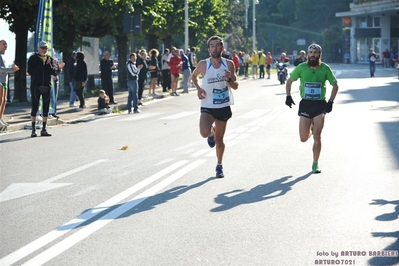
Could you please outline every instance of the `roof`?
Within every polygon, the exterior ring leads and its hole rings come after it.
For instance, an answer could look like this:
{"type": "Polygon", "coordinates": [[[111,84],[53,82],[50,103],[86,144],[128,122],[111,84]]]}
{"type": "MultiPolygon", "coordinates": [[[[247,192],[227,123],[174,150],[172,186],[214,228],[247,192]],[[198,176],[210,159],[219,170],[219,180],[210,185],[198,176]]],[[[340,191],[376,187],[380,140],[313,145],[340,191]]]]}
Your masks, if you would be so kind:
{"type": "Polygon", "coordinates": [[[399,13],[399,0],[380,0],[368,2],[359,3],[358,4],[359,0],[353,2],[355,3],[350,3],[350,11],[340,12],[336,13],[336,17],[360,16],[371,15],[375,14],[376,15],[393,15],[399,13]]]}

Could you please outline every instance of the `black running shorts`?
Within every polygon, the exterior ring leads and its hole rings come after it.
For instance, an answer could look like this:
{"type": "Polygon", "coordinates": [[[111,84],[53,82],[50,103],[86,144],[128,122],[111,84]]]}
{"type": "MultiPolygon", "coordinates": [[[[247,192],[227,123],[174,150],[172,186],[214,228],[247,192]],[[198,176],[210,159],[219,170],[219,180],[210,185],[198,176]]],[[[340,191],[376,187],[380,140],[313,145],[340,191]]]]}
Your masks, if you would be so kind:
{"type": "Polygon", "coordinates": [[[209,108],[201,107],[201,113],[207,113],[211,115],[217,120],[222,121],[227,121],[230,117],[231,119],[232,114],[230,106],[226,106],[228,107],[218,108],[209,108]]]}
{"type": "Polygon", "coordinates": [[[311,119],[321,114],[325,113],[326,100],[308,100],[302,99],[299,105],[298,115],[301,116],[311,119]]]}

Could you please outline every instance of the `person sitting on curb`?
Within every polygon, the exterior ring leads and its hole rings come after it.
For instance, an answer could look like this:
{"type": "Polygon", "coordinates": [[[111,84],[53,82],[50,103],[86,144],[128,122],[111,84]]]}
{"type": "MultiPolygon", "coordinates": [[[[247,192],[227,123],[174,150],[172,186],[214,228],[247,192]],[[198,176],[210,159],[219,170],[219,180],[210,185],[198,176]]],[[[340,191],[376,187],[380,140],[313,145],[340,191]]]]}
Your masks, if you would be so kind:
{"type": "Polygon", "coordinates": [[[100,90],[99,94],[98,103],[98,113],[99,115],[106,114],[110,114],[112,111],[111,107],[109,105],[109,98],[106,94],[104,90],[100,90]]]}

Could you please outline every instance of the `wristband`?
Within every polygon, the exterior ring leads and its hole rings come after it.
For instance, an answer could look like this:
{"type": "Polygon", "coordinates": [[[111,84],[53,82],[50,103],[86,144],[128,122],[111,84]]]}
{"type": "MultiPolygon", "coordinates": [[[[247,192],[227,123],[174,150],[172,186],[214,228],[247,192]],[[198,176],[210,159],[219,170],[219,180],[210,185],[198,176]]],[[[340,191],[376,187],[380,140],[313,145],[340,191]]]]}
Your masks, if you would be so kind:
{"type": "Polygon", "coordinates": [[[233,81],[232,80],[231,76],[229,79],[225,80],[225,81],[229,82],[233,81]]]}

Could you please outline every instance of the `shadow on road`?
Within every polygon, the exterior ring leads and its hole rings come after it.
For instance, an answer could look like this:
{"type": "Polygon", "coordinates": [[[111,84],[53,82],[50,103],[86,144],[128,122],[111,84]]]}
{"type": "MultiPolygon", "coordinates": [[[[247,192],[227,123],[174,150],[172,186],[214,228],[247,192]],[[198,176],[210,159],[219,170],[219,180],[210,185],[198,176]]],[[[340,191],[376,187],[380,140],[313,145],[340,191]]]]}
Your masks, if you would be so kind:
{"type": "Polygon", "coordinates": [[[76,223],[71,223],[58,227],[57,230],[61,231],[68,230],[89,225],[95,221],[108,220],[118,219],[128,217],[137,213],[148,211],[153,209],[157,206],[165,203],[171,200],[176,198],[184,193],[188,191],[199,187],[212,180],[217,179],[214,177],[209,177],[209,178],[200,182],[191,185],[185,186],[178,186],[170,189],[164,192],[152,196],[146,197],[144,196],[140,198],[134,199],[124,203],[98,209],[96,208],[91,208],[84,211],[82,213],[78,218],[76,223]],[[119,208],[126,209],[126,211],[121,211],[121,215],[111,215],[111,218],[106,215],[119,208]]]}
{"type": "MultiPolygon", "coordinates": [[[[342,104],[348,104],[356,102],[388,101],[392,101],[398,104],[394,106],[383,106],[378,108],[374,108],[373,110],[382,111],[394,111],[399,109],[399,104],[398,81],[394,80],[387,84],[383,84],[380,86],[372,86],[365,88],[361,89],[357,89],[340,92],[342,94],[347,94],[351,95],[351,100],[342,101],[342,104]],[[370,93],[369,94],[370,90],[374,90],[379,93],[370,93]]],[[[383,130],[388,143],[387,147],[391,147],[391,151],[394,155],[396,159],[396,165],[399,169],[399,139],[397,133],[399,129],[399,121],[385,122],[381,122],[380,124],[383,130]]]]}
{"type": "Polygon", "coordinates": [[[215,212],[225,211],[244,204],[249,204],[257,202],[266,200],[277,197],[282,196],[291,190],[293,185],[308,178],[313,172],[310,172],[289,182],[286,182],[293,176],[286,176],[268,183],[259,185],[255,187],[248,191],[236,190],[220,194],[214,199],[216,203],[221,205],[217,207],[210,211],[215,212]],[[232,193],[234,195],[227,196],[232,193]]]}
{"type": "MultiPolygon", "coordinates": [[[[388,204],[395,206],[393,212],[387,213],[380,215],[375,218],[376,220],[385,222],[388,221],[394,221],[399,219],[399,200],[395,201],[389,201],[381,199],[376,199],[369,205],[380,205],[380,206],[388,204]]],[[[384,248],[385,251],[395,251],[399,254],[399,230],[394,232],[372,232],[372,237],[383,237],[396,238],[396,241],[390,245],[384,248]]],[[[369,261],[369,265],[399,265],[399,256],[394,257],[372,257],[369,261]]]]}

